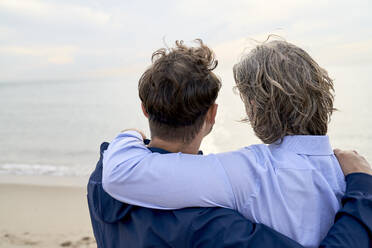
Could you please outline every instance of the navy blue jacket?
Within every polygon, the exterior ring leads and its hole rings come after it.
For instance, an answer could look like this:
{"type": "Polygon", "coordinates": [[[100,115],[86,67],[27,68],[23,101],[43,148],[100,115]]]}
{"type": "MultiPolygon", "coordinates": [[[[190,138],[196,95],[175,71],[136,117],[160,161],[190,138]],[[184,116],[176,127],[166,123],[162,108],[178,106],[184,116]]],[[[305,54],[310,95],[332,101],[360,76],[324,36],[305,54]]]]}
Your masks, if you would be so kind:
{"type": "MultiPolygon", "coordinates": [[[[232,210],[220,208],[191,208],[169,211],[151,209],[125,204],[114,199],[102,189],[102,156],[109,143],[102,143],[100,153],[100,159],[89,180],[88,187],[88,204],[94,233],[98,248],[107,248],[126,247],[130,248],[153,247],[175,247],[179,248],[186,247],[249,247],[258,248],[283,247],[298,248],[303,246],[262,224],[253,223],[247,220],[238,213],[232,210]]],[[[336,216],[336,222],[323,242],[320,247],[371,247],[372,229],[372,177],[364,174],[353,174],[347,177],[347,192],[343,200],[343,207],[336,216]]],[[[158,148],[157,152],[162,151],[158,148]]]]}

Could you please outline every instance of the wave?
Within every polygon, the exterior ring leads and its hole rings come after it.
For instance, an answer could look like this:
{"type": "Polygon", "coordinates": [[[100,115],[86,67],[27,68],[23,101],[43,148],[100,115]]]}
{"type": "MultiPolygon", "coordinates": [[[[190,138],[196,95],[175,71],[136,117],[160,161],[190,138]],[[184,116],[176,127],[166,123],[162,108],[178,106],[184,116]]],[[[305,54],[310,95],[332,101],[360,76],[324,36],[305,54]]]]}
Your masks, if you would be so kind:
{"type": "Polygon", "coordinates": [[[59,165],[52,165],[30,164],[11,164],[8,163],[4,164],[0,164],[0,175],[37,175],[60,176],[88,176],[92,170],[84,166],[70,165],[71,166],[59,165]]]}

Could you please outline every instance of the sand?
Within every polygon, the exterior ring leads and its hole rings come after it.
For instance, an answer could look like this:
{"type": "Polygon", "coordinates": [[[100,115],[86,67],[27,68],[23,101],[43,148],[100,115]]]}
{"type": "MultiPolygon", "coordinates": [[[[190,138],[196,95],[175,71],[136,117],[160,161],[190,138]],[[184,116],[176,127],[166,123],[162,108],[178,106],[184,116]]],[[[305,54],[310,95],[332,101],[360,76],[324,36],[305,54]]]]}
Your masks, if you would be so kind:
{"type": "Polygon", "coordinates": [[[86,188],[80,183],[71,183],[75,180],[66,180],[62,178],[35,178],[24,180],[20,177],[12,178],[1,176],[0,179],[0,247],[14,248],[17,247],[38,247],[42,248],[67,247],[96,247],[91,225],[90,220],[86,197],[86,188]]]}

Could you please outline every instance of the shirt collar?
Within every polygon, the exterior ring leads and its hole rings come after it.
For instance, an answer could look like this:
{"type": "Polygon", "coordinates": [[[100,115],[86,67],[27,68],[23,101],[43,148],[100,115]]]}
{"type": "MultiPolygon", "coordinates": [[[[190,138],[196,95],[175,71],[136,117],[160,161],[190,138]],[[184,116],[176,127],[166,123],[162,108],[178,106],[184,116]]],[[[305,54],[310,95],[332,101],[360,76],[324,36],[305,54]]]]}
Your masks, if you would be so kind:
{"type": "Polygon", "coordinates": [[[298,154],[311,155],[316,155],[321,156],[330,155],[334,154],[329,140],[329,136],[325,135],[321,136],[311,135],[293,135],[289,136],[285,136],[281,143],[278,141],[270,145],[271,147],[289,150],[298,154]]]}

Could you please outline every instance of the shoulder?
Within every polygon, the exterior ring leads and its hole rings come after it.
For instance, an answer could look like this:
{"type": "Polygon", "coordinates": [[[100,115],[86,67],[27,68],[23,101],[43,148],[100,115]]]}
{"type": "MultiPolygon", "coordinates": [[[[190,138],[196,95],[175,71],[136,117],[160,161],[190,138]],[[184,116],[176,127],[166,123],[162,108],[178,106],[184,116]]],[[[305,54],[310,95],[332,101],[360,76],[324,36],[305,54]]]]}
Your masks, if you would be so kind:
{"type": "Polygon", "coordinates": [[[267,174],[270,163],[266,163],[269,159],[265,159],[267,153],[269,153],[268,149],[266,145],[251,145],[238,150],[224,153],[216,154],[216,158],[223,168],[229,179],[234,191],[241,191],[247,193],[251,192],[255,192],[258,190],[260,183],[260,178],[267,174]]]}
{"type": "Polygon", "coordinates": [[[242,165],[251,165],[264,166],[265,164],[264,162],[270,158],[271,152],[268,146],[264,144],[256,144],[254,145],[247,146],[234,151],[215,154],[216,158],[220,161],[222,165],[229,165],[233,164],[237,166],[242,165]]]}

